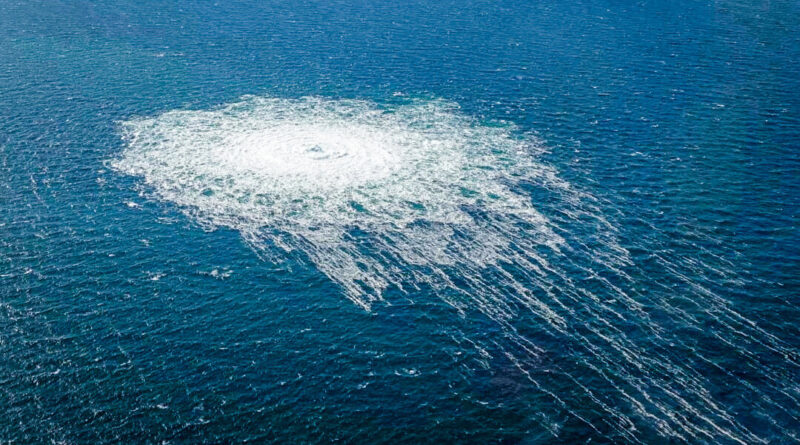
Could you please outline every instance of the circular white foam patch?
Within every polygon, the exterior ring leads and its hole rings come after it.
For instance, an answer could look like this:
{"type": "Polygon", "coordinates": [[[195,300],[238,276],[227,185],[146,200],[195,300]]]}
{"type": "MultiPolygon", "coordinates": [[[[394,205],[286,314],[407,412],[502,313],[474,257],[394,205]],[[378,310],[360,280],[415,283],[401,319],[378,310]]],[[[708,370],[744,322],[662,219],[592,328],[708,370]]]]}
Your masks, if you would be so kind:
{"type": "Polygon", "coordinates": [[[368,101],[316,98],[288,99],[248,96],[238,102],[207,111],[184,110],[123,122],[122,129],[126,147],[113,166],[120,171],[142,177],[159,198],[175,203],[207,226],[227,226],[240,231],[254,245],[278,245],[287,250],[300,249],[325,273],[344,288],[349,298],[367,309],[392,282],[401,288],[411,282],[421,280],[449,286],[441,267],[452,266],[474,271],[508,258],[512,242],[527,251],[540,244],[556,248],[561,241],[527,197],[513,190],[520,181],[548,181],[563,187],[550,169],[534,160],[538,146],[532,137],[520,135],[512,125],[500,123],[484,124],[459,112],[457,104],[440,100],[417,101],[385,107],[368,101]],[[362,243],[349,234],[355,229],[370,235],[374,255],[364,255],[362,243]],[[408,266],[422,267],[425,272],[411,271],[408,266]]]}

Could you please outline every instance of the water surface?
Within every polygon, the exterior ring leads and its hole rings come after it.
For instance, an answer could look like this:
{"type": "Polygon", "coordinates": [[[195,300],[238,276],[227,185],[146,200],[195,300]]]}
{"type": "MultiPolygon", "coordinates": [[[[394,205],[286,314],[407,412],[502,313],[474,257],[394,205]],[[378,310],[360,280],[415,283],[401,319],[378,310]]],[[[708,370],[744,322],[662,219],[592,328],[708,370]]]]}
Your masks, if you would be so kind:
{"type": "Polygon", "coordinates": [[[791,443],[800,437],[800,335],[797,299],[800,292],[800,36],[800,7],[796,1],[490,2],[200,2],[178,5],[141,1],[0,2],[0,440],[28,443],[209,443],[255,441],[312,442],[454,442],[791,443]]]}

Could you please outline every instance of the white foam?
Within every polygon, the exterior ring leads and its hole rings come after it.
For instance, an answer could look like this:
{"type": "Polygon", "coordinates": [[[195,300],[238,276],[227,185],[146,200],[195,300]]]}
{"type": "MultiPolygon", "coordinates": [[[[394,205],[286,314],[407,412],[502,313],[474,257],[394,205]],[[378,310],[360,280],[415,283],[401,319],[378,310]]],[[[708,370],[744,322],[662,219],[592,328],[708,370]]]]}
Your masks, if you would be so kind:
{"type": "Polygon", "coordinates": [[[547,168],[533,160],[537,145],[532,138],[518,137],[512,125],[484,125],[460,113],[456,104],[443,101],[422,101],[386,108],[365,101],[312,98],[290,99],[252,97],[209,111],[172,111],[153,118],[135,119],[122,124],[127,147],[112,167],[143,178],[161,198],[176,203],[206,225],[230,227],[240,231],[256,245],[279,245],[287,250],[302,249],[322,271],[343,287],[351,299],[367,309],[391,282],[401,286],[410,276],[400,267],[362,254],[359,241],[348,235],[355,228],[369,233],[377,249],[403,263],[432,268],[448,265],[465,265],[472,269],[491,265],[506,257],[513,224],[528,223],[525,236],[556,249],[561,240],[527,198],[510,189],[521,179],[539,177],[547,168]],[[474,214],[489,211],[494,222],[491,226],[474,214]]]}

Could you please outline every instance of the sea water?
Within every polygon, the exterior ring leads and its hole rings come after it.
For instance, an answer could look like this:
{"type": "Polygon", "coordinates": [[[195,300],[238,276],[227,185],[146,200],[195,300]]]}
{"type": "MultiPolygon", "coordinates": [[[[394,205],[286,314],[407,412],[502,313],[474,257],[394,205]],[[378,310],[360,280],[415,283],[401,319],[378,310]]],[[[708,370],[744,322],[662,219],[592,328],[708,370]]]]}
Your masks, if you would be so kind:
{"type": "Polygon", "coordinates": [[[201,2],[173,5],[143,2],[0,2],[0,440],[24,443],[418,442],[789,443],[800,439],[800,232],[800,34],[800,6],[795,2],[409,2],[201,2]]]}

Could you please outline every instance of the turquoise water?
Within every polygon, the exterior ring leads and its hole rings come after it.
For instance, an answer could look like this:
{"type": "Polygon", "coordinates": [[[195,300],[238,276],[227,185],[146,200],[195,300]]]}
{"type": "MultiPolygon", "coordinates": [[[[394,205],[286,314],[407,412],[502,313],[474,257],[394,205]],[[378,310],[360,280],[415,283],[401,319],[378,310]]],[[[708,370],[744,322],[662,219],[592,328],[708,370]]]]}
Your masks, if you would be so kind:
{"type": "Polygon", "coordinates": [[[800,232],[800,5],[795,1],[543,2],[198,2],[170,6],[157,2],[0,2],[0,441],[19,443],[439,442],[570,443],[792,443],[800,439],[800,232]]]}

